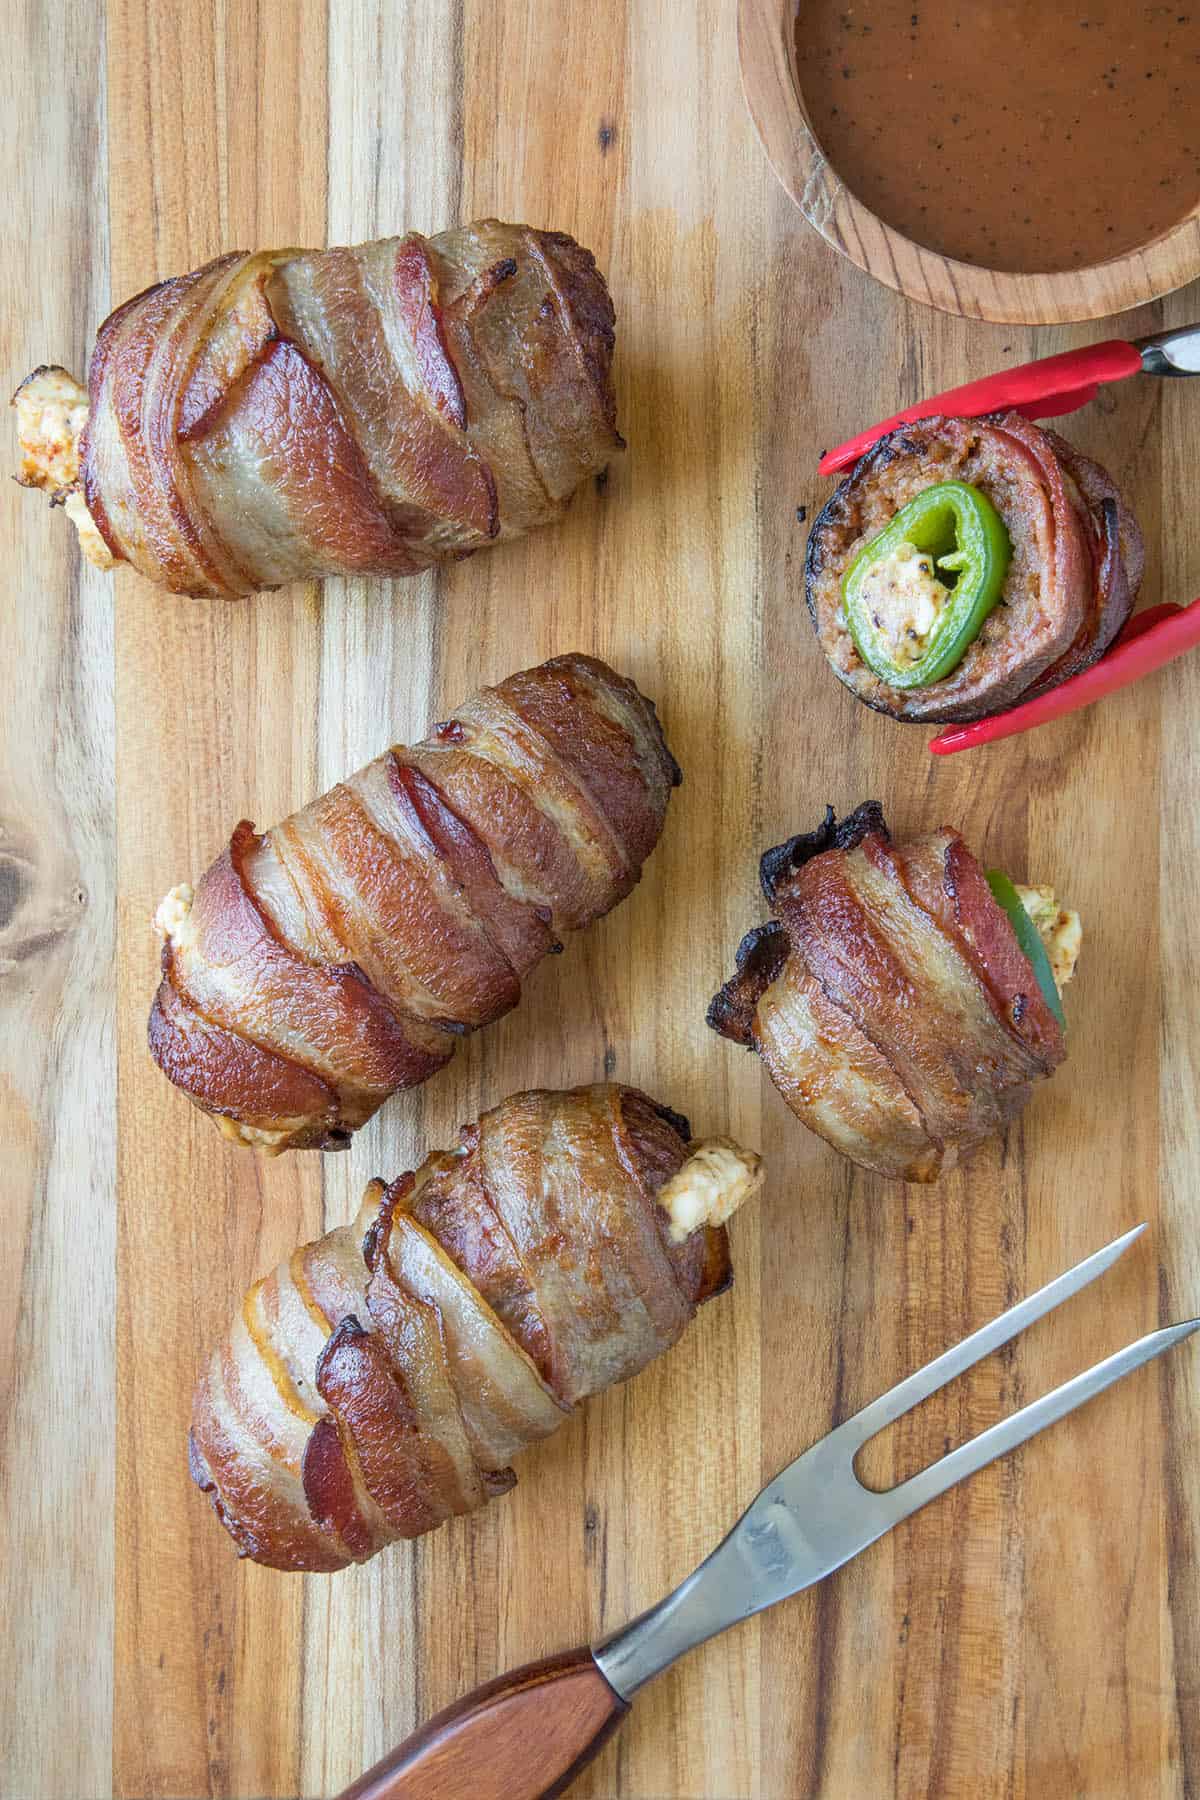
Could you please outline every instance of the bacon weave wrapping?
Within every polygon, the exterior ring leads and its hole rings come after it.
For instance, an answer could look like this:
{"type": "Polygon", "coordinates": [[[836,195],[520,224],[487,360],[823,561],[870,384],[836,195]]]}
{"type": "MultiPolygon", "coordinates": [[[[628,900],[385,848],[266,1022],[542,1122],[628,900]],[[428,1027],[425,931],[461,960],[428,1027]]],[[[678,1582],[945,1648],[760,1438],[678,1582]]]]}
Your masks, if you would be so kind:
{"type": "MultiPolygon", "coordinates": [[[[89,372],[89,412],[79,450],[79,484],[88,512],[112,556],[176,593],[227,598],[330,574],[404,576],[556,518],[574,489],[621,447],[610,380],[614,309],[591,254],[564,234],[486,220],[430,238],[415,233],[351,248],[226,254],[193,273],[160,283],[122,305],[101,327],[89,372]]],[[[53,485],[30,472],[28,485],[53,485]]]]}
{"type": "Polygon", "coordinates": [[[893,845],[878,803],[869,801],[838,824],[830,808],[822,827],[765,853],[760,869],[765,894],[779,916],[748,934],[738,949],[736,973],[711,1001],[707,1022],[723,1035],[759,1053],[783,1098],[801,1120],[851,1160],[880,1174],[912,1181],[931,1181],[1016,1116],[1030,1097],[1032,1082],[1049,1075],[1066,1056],[1063,1035],[1005,914],[992,895],[983,872],[957,832],[943,828],[904,846],[893,845]]]}
{"type": "Polygon", "coordinates": [[[630,1087],[598,1087],[514,1095],[464,1130],[457,1151],[432,1154],[413,1175],[368,1185],[357,1220],[300,1249],[248,1292],[227,1338],[212,1355],[196,1390],[190,1444],[190,1470],[245,1556],[280,1569],[329,1571],[365,1559],[396,1538],[417,1536],[513,1487],[510,1457],[548,1433],[584,1398],[629,1378],[676,1341],[700,1304],[730,1282],[726,1230],[703,1223],[677,1244],[655,1195],[688,1162],[688,1122],[630,1087]]]}
{"type": "Polygon", "coordinates": [[[396,747],[261,837],[243,820],[228,848],[171,914],[172,895],[160,909],[163,976],[150,1018],[148,1042],[159,1066],[235,1140],[269,1149],[343,1146],[392,1091],[422,1082],[449,1060],[459,1036],[491,1022],[518,1003],[523,979],[565,930],[580,929],[628,895],[661,833],[671,790],[681,778],[650,703],[632,683],[590,657],[568,654],[477,693],[414,748],[396,747]]]}

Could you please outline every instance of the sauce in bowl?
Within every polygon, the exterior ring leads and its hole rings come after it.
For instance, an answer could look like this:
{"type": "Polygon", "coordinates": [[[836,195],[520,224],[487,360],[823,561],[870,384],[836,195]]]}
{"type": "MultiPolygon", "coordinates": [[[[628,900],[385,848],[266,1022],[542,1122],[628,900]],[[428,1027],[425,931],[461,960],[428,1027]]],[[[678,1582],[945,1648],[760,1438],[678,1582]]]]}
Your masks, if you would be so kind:
{"type": "Polygon", "coordinates": [[[849,0],[800,0],[795,33],[797,73],[808,119],[822,150],[847,188],[885,223],[927,249],[979,266],[1015,272],[1055,272],[1087,267],[1138,249],[1177,225],[1200,203],[1200,4],[1143,4],[1136,0],[849,0]]]}

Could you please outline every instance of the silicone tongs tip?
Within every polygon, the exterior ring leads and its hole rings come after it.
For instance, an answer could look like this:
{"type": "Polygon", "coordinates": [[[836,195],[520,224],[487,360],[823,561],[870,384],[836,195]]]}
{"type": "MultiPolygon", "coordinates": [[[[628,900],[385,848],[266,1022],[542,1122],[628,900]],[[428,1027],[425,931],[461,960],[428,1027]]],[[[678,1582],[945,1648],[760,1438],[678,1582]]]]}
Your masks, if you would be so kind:
{"type": "Polygon", "coordinates": [[[1009,710],[964,726],[955,726],[934,737],[927,746],[933,755],[949,755],[1006,738],[1082,709],[1154,672],[1200,643],[1200,598],[1183,608],[1167,602],[1132,617],[1114,644],[1093,666],[1034,699],[1009,710]]]}
{"type": "Polygon", "coordinates": [[[855,464],[879,439],[903,425],[938,416],[975,416],[1015,410],[1032,419],[1059,416],[1079,409],[1095,397],[1100,384],[1124,379],[1143,370],[1141,349],[1126,340],[1111,340],[1017,366],[944,392],[901,411],[824,454],[818,464],[821,474],[839,473],[855,464]]]}

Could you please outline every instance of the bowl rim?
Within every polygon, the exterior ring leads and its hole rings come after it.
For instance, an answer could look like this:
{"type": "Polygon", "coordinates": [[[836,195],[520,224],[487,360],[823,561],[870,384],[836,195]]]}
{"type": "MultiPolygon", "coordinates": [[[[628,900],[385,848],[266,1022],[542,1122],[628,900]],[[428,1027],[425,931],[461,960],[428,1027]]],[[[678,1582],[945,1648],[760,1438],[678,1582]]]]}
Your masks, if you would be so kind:
{"type": "Polygon", "coordinates": [[[738,0],[737,37],[742,87],[748,109],[772,170],[805,219],[828,243],[866,273],[910,299],[959,316],[991,322],[1033,325],[1078,322],[1120,312],[1156,300],[1200,275],[1200,200],[1186,217],[1144,245],[1110,260],[1071,271],[1024,273],[987,269],[925,248],[887,224],[850,192],[822,151],[811,128],[794,66],[794,27],[801,0],[738,0]]]}

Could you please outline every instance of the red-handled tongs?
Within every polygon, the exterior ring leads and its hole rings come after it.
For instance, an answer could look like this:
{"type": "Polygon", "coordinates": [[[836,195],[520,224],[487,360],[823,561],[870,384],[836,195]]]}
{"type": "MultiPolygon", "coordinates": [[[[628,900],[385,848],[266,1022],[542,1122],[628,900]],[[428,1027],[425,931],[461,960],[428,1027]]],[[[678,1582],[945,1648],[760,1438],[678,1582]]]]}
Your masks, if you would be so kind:
{"type": "MultiPolygon", "coordinates": [[[[885,420],[821,456],[820,473],[832,475],[851,467],[878,440],[901,425],[936,415],[969,416],[1014,409],[1030,419],[1057,417],[1079,409],[1095,397],[1100,386],[1141,373],[1169,376],[1200,375],[1200,328],[1200,324],[1160,332],[1135,341],[1113,340],[1041,359],[936,395],[885,420]]],[[[929,746],[933,754],[946,755],[1016,734],[1086,706],[1148,674],[1200,643],[1200,602],[1181,607],[1167,602],[1133,617],[1104,656],[1089,669],[1035,699],[978,722],[944,731],[929,746]]]]}

